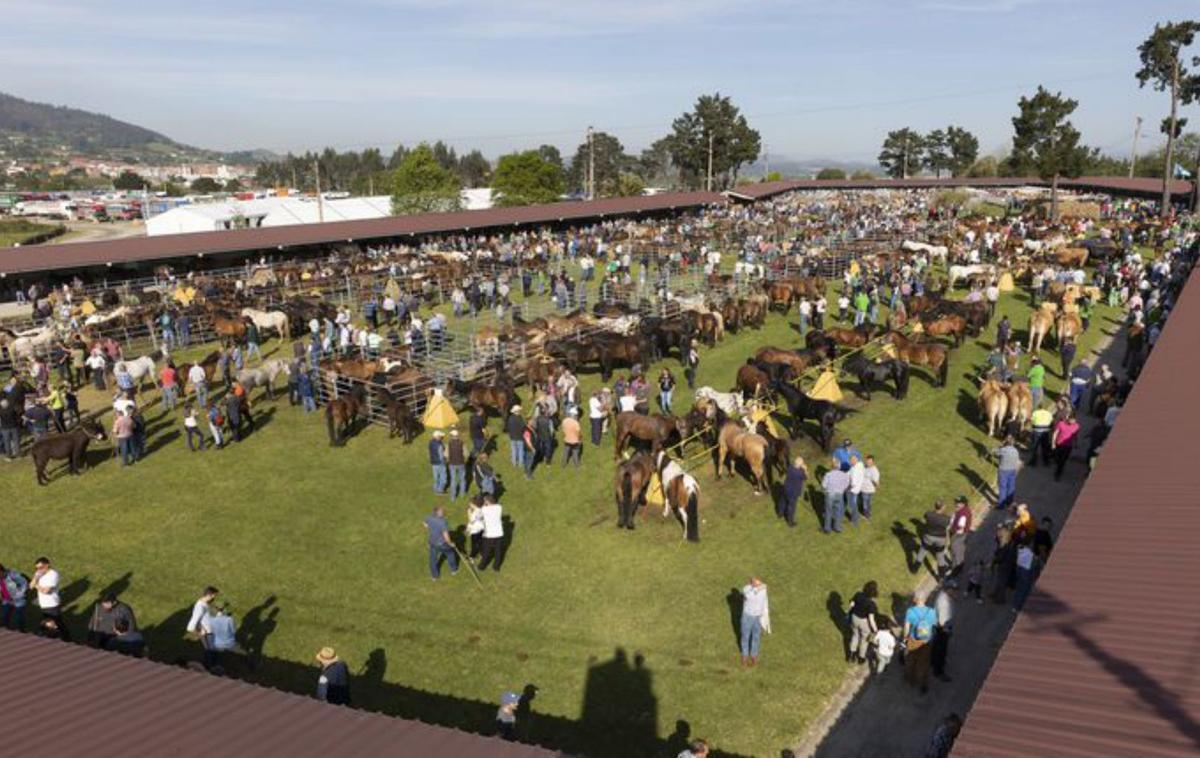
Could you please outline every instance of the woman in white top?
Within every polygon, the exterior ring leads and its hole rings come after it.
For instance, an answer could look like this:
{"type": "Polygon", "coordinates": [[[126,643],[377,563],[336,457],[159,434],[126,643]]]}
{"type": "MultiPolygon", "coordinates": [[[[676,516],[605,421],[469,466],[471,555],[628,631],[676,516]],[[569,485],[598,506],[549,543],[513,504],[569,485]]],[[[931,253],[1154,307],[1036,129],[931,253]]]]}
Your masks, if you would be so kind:
{"type": "Polygon", "coordinates": [[[482,498],[477,496],[469,502],[467,512],[467,531],[469,538],[469,558],[474,559],[480,554],[484,530],[485,527],[482,508],[482,498]]]}

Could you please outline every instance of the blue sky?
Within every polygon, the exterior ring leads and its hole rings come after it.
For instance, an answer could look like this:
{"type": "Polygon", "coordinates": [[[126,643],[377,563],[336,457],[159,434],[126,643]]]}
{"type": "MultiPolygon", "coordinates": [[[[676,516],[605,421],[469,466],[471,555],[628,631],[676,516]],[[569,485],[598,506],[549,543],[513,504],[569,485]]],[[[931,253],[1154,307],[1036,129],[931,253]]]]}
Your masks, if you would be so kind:
{"type": "MultiPolygon", "coordinates": [[[[100,111],[162,132],[182,142],[211,148],[357,148],[447,138],[458,148],[479,147],[489,156],[548,141],[572,152],[589,124],[617,135],[629,149],[639,149],[663,134],[701,92],[730,94],[762,134],[771,154],[796,159],[873,159],[886,130],[906,126],[926,130],[952,123],[976,131],[986,153],[1008,145],[1017,96],[1043,83],[1081,101],[1074,119],[1088,143],[1118,154],[1129,152],[1134,115],[1146,117],[1143,146],[1157,139],[1157,124],[1167,110],[1165,96],[1136,86],[1136,47],[1158,21],[1200,16],[1198,2],[1086,0],[523,0],[290,0],[179,2],[175,0],[0,0],[0,89],[23,97],[100,111]]],[[[1191,107],[1192,122],[1200,123],[1200,107],[1191,107]]]]}

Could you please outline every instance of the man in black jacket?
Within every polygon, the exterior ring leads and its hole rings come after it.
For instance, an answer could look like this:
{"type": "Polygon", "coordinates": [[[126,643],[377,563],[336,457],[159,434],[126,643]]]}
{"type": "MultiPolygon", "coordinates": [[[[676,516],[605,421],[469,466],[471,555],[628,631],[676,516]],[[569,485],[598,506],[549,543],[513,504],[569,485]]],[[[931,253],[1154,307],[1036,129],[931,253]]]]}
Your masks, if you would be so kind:
{"type": "Polygon", "coordinates": [[[321,671],[318,680],[316,698],[335,705],[349,705],[351,701],[350,696],[348,667],[337,655],[333,647],[325,647],[315,657],[321,667],[321,671]]]}
{"type": "Polygon", "coordinates": [[[504,428],[510,441],[510,463],[519,470],[524,468],[526,454],[524,440],[525,421],[521,416],[521,406],[515,404],[511,409],[504,428]]]}
{"type": "Polygon", "coordinates": [[[0,451],[5,455],[7,460],[15,460],[20,454],[20,439],[21,411],[7,398],[2,398],[0,402],[0,451]]]}
{"type": "Polygon", "coordinates": [[[94,607],[88,626],[88,641],[92,646],[104,649],[108,647],[108,643],[119,633],[116,627],[118,621],[124,621],[127,625],[127,630],[137,630],[136,620],[133,612],[129,605],[118,600],[115,593],[109,592],[104,595],[94,607]]]}
{"type": "Polygon", "coordinates": [[[951,518],[945,511],[944,503],[939,500],[934,503],[933,508],[924,514],[924,528],[921,537],[921,546],[916,556],[914,572],[924,565],[924,561],[927,554],[932,554],[935,564],[935,575],[940,579],[946,567],[948,530],[950,525],[951,518]]]}

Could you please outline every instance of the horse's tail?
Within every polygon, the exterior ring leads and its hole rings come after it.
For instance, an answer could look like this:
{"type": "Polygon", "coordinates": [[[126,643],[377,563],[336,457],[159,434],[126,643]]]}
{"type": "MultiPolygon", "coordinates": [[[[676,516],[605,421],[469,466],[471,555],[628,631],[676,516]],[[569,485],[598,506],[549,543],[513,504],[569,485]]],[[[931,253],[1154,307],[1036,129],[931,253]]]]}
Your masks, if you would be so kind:
{"type": "Polygon", "coordinates": [[[944,357],[939,372],[939,379],[940,385],[944,387],[947,383],[949,370],[950,356],[950,351],[947,350],[943,353],[944,357]]]}
{"type": "Polygon", "coordinates": [[[620,514],[623,521],[626,514],[632,512],[633,485],[631,472],[628,467],[625,467],[621,475],[620,494],[621,499],[620,504],[620,514]]]}
{"type": "Polygon", "coordinates": [[[684,514],[686,536],[688,541],[695,542],[699,542],[698,492],[686,487],[687,491],[687,502],[684,514]]]}

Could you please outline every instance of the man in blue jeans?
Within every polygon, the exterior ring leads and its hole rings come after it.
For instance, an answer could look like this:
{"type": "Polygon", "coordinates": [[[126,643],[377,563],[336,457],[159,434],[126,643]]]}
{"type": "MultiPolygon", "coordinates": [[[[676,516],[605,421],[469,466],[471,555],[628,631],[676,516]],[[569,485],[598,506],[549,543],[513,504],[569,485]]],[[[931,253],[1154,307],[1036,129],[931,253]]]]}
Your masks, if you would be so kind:
{"type": "Polygon", "coordinates": [[[429,560],[429,566],[432,579],[436,581],[440,578],[440,565],[443,558],[449,563],[452,576],[458,572],[458,556],[449,535],[448,526],[443,507],[439,506],[434,508],[432,513],[424,519],[423,524],[428,534],[429,560]]]}
{"type": "Polygon", "coordinates": [[[841,470],[839,461],[834,457],[830,470],[822,477],[822,487],[825,495],[823,533],[836,532],[840,534],[845,505],[845,494],[850,484],[849,474],[841,470]]]}
{"type": "Polygon", "coordinates": [[[993,451],[993,455],[998,459],[997,490],[998,491],[996,508],[1006,508],[1010,506],[1015,495],[1015,489],[1018,472],[1020,468],[1020,454],[1014,443],[1014,438],[1010,435],[1005,438],[1002,446],[993,451]]]}
{"type": "Polygon", "coordinates": [[[743,603],[740,621],[740,647],[742,666],[756,667],[761,647],[761,638],[763,630],[770,631],[769,610],[767,588],[757,576],[753,576],[748,584],[742,589],[743,603]]]}
{"type": "Polygon", "coordinates": [[[429,458],[433,476],[433,490],[435,494],[443,494],[447,488],[446,452],[443,440],[444,434],[440,431],[434,431],[428,446],[429,458]]]}
{"type": "Polygon", "coordinates": [[[511,409],[505,425],[505,429],[510,442],[510,461],[513,466],[520,469],[525,467],[525,457],[526,453],[524,436],[525,430],[525,422],[521,415],[521,405],[514,405],[511,409]]]}

